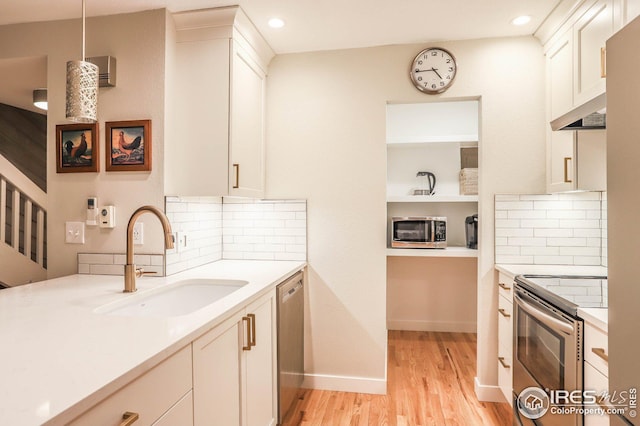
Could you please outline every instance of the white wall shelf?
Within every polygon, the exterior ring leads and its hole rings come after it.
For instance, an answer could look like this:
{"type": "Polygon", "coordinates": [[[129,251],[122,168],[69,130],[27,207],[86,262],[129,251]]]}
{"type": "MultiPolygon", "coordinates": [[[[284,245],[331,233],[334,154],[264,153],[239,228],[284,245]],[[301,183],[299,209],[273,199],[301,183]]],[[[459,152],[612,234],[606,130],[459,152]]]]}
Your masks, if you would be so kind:
{"type": "Polygon", "coordinates": [[[478,250],[462,247],[452,246],[444,249],[414,249],[392,248],[387,248],[387,256],[417,257],[478,257],[478,250]]]}
{"type": "Polygon", "coordinates": [[[396,148],[420,146],[427,144],[437,143],[458,144],[461,146],[468,146],[472,147],[478,145],[478,134],[470,134],[468,135],[437,135],[430,137],[411,138],[407,139],[402,138],[393,138],[387,140],[387,148],[396,148]]]}
{"type": "Polygon", "coordinates": [[[436,195],[424,196],[413,196],[409,195],[403,196],[391,196],[393,195],[387,197],[387,202],[412,203],[431,203],[436,202],[440,203],[445,202],[478,202],[478,195],[450,195],[442,194],[444,195],[434,194],[436,195]]]}

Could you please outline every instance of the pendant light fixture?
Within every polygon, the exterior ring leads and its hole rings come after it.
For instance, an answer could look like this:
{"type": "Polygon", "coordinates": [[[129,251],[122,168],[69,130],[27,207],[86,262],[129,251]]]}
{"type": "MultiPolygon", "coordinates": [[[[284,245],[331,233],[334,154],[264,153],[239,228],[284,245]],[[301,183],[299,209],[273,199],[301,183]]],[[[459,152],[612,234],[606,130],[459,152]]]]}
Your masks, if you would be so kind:
{"type": "Polygon", "coordinates": [[[90,62],[85,61],[85,0],[82,0],[82,55],[81,60],[67,62],[66,85],[66,118],[72,121],[82,123],[92,123],[97,121],[97,103],[99,76],[99,71],[98,66],[90,62]]]}

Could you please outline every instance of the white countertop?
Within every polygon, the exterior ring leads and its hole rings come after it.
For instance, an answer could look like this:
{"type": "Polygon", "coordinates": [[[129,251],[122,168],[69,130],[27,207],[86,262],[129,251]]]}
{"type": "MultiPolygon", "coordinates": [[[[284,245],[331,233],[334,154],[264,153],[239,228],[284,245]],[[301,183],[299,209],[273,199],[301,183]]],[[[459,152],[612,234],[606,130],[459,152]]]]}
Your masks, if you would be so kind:
{"type": "Polygon", "coordinates": [[[73,275],[0,291],[0,425],[33,425],[66,423],[133,379],[156,365],[213,327],[241,306],[267,292],[284,279],[305,266],[303,261],[238,261],[224,260],[167,277],[137,279],[138,295],[142,292],[189,278],[214,278],[247,280],[248,284],[226,297],[189,315],[167,318],[111,316],[92,312],[104,304],[136,296],[123,294],[123,276],[73,275]]]}
{"type": "Polygon", "coordinates": [[[608,308],[578,308],[578,316],[587,322],[602,330],[603,332],[608,333],[608,308]]]}
{"type": "MultiPolygon", "coordinates": [[[[524,265],[496,264],[495,268],[499,271],[508,275],[512,278],[519,274],[562,275],[578,275],[601,276],[607,276],[607,268],[603,266],[585,266],[563,265],[524,265]]],[[[606,332],[608,328],[608,308],[579,308],[578,313],[581,318],[606,332]]]]}
{"type": "Polygon", "coordinates": [[[559,275],[586,275],[607,276],[607,268],[603,266],[554,265],[533,265],[511,264],[496,264],[495,267],[498,271],[502,272],[512,277],[522,274],[559,275]]]}

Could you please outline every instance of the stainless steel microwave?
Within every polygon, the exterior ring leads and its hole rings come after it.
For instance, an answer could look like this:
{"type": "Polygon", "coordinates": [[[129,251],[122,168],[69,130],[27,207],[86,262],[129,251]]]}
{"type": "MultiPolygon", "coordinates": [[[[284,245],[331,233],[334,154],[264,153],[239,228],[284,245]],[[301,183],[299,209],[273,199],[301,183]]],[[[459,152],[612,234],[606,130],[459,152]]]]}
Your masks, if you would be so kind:
{"type": "Polygon", "coordinates": [[[447,222],[446,217],[423,216],[421,217],[393,217],[391,225],[391,248],[447,248],[447,222]]]}

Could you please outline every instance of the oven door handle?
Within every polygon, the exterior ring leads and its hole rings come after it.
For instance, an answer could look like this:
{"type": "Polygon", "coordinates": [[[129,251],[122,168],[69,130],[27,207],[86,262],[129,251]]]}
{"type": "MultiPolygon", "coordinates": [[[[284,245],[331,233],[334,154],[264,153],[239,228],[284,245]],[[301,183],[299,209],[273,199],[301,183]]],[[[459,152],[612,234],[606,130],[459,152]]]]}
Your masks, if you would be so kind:
{"type": "Polygon", "coordinates": [[[527,302],[517,294],[514,294],[514,299],[520,308],[543,323],[552,328],[560,331],[567,335],[572,335],[575,333],[575,329],[573,325],[565,321],[563,321],[544,312],[533,305],[527,302]]]}

